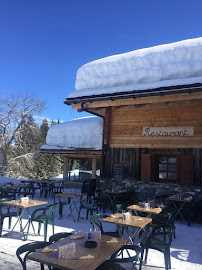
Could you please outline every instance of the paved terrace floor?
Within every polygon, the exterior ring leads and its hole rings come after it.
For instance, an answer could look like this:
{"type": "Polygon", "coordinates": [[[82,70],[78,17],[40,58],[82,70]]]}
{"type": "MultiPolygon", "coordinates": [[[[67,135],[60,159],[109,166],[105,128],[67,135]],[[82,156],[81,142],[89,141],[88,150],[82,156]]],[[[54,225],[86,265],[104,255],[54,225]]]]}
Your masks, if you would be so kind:
{"type": "MultiPolygon", "coordinates": [[[[171,262],[172,270],[202,270],[202,225],[196,224],[192,224],[190,228],[185,224],[177,220],[176,225],[176,239],[173,239],[171,250],[171,262]]],[[[41,229],[42,236],[35,235],[31,228],[27,241],[23,241],[22,236],[19,232],[19,227],[15,228],[17,230],[8,236],[5,235],[8,231],[4,229],[0,241],[0,270],[22,270],[21,265],[16,256],[16,249],[23,244],[34,241],[43,241],[43,225],[41,229]]],[[[61,221],[59,219],[58,208],[57,210],[55,220],[55,233],[62,232],[72,232],[80,230],[88,231],[91,227],[90,220],[82,219],[78,222],[74,222],[73,219],[66,214],[61,221]]],[[[159,270],[164,269],[164,261],[163,254],[157,251],[150,250],[147,265],[143,265],[143,270],[159,270]]],[[[40,269],[40,265],[37,262],[27,261],[27,269],[40,269]]],[[[106,223],[105,226],[105,230],[116,230],[113,226],[106,223]]],[[[52,228],[49,224],[48,231],[48,237],[52,235],[52,228]]],[[[46,200],[51,204],[53,201],[52,197],[46,200]]],[[[137,237],[136,241],[137,245],[141,240],[141,238],[137,237]]],[[[4,228],[8,225],[7,220],[4,220],[4,228]]],[[[36,195],[35,199],[43,200],[47,201],[43,198],[40,198],[36,195]]],[[[28,219],[25,215],[23,222],[26,223],[28,219]]],[[[82,216],[85,216],[85,212],[83,209],[82,216]]],[[[37,231],[37,222],[34,227],[37,231]]],[[[11,223],[14,224],[15,217],[11,223]]],[[[35,207],[31,208],[32,212],[35,207]]],[[[132,269],[128,267],[127,269],[132,269]]]]}

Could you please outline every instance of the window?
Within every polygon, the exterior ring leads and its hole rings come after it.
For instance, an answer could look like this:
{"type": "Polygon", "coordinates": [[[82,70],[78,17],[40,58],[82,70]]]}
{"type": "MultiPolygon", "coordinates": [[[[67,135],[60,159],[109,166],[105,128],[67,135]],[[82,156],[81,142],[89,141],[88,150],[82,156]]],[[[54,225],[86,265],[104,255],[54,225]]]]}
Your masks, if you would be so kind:
{"type": "Polygon", "coordinates": [[[159,160],[158,164],[159,168],[159,180],[161,181],[176,182],[177,178],[177,160],[176,156],[170,156],[162,155],[164,156],[159,156],[159,160]]]}

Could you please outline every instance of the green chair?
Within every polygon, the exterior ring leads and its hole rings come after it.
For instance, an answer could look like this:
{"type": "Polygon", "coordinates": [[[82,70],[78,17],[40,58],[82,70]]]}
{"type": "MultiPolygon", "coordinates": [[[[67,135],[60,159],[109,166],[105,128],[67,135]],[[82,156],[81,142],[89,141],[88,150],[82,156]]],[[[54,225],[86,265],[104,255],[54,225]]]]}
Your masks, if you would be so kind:
{"type": "MultiPolygon", "coordinates": [[[[45,242],[33,242],[31,243],[25,244],[21,246],[17,249],[16,254],[21,264],[22,264],[23,270],[24,270],[28,269],[26,267],[26,261],[27,255],[37,250],[38,249],[43,248],[50,244],[51,243],[45,242]],[[24,256],[24,258],[21,258],[21,254],[25,253],[26,252],[26,254],[24,256]]],[[[41,264],[41,270],[45,269],[44,268],[43,264],[41,264]]]]}
{"type": "MultiPolygon", "coordinates": [[[[164,254],[165,268],[166,270],[171,269],[170,251],[170,247],[172,238],[172,232],[171,232],[168,227],[168,231],[165,227],[163,231],[156,231],[152,232],[149,236],[144,238],[140,244],[142,249],[141,255],[140,266],[139,270],[141,270],[142,265],[143,261],[144,253],[146,250],[145,257],[145,263],[147,262],[148,252],[149,249],[153,249],[161,252],[164,254]]],[[[155,229],[158,230],[158,228],[155,229]]]]}
{"type": "Polygon", "coordinates": [[[50,236],[49,241],[50,245],[52,243],[54,243],[59,240],[70,236],[72,235],[72,233],[62,232],[61,233],[53,234],[54,235],[50,236]]]}
{"type": "Polygon", "coordinates": [[[93,228],[94,229],[96,225],[97,227],[101,232],[101,234],[106,235],[112,236],[115,237],[119,237],[119,233],[117,229],[115,232],[105,232],[102,225],[102,219],[103,219],[109,216],[105,214],[94,214],[90,216],[90,220],[93,228]]]}
{"type": "Polygon", "coordinates": [[[116,208],[117,212],[121,212],[122,208],[122,204],[116,204],[116,208]]]}
{"type": "Polygon", "coordinates": [[[35,221],[39,223],[38,232],[38,234],[40,234],[41,226],[42,222],[44,226],[44,241],[46,241],[47,235],[47,227],[48,223],[52,223],[53,235],[54,233],[54,223],[55,211],[57,207],[57,204],[52,204],[54,205],[50,205],[45,208],[36,209],[32,214],[29,220],[28,228],[28,232],[29,232],[30,224],[35,221]],[[42,213],[40,214],[37,213],[40,212],[42,211],[42,213]]]}
{"type": "Polygon", "coordinates": [[[1,198],[0,201],[0,238],[2,234],[2,232],[4,219],[7,217],[8,217],[9,221],[8,226],[9,230],[11,227],[12,217],[16,217],[17,216],[17,212],[16,211],[12,212],[10,210],[10,206],[5,206],[7,211],[4,214],[2,211],[2,203],[8,201],[12,200],[12,198],[1,198]]]}
{"type": "Polygon", "coordinates": [[[174,214],[175,216],[174,212],[163,212],[165,213],[161,213],[158,215],[151,216],[152,220],[151,225],[150,223],[149,228],[152,228],[152,231],[164,231],[164,232],[169,230],[176,239],[175,231],[175,227],[174,220],[175,222],[174,214]]]}
{"type": "MultiPolygon", "coordinates": [[[[106,261],[100,266],[95,270],[104,270],[108,269],[108,270],[112,269],[119,270],[125,269],[122,265],[125,264],[131,264],[132,266],[131,270],[134,269],[136,269],[136,264],[140,259],[141,249],[139,246],[131,245],[124,245],[124,246],[112,255],[110,259],[106,261]]],[[[125,268],[128,269],[129,269],[129,265],[125,268]]]]}

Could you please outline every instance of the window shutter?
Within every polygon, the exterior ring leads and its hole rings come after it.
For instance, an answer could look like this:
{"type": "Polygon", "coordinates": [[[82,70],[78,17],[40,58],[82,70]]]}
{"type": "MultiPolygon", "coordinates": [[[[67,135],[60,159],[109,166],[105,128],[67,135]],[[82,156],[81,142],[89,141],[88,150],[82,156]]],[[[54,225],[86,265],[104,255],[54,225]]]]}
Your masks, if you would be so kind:
{"type": "Polygon", "coordinates": [[[141,180],[147,182],[151,181],[151,154],[142,154],[141,157],[141,180]]]}
{"type": "Polygon", "coordinates": [[[180,184],[182,185],[186,185],[188,186],[193,185],[193,156],[191,155],[181,155],[180,158],[180,184]]]}

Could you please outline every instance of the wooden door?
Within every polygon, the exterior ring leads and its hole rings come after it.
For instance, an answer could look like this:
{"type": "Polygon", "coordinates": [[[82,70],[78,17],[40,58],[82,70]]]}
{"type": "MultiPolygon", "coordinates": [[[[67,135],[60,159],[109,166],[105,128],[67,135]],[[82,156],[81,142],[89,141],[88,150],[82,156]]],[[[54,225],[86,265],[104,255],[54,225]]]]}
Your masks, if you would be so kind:
{"type": "Polygon", "coordinates": [[[180,184],[182,185],[186,185],[188,186],[193,185],[193,156],[191,155],[181,155],[180,158],[180,184]]]}
{"type": "Polygon", "coordinates": [[[151,154],[142,154],[141,157],[141,180],[147,182],[151,181],[151,154]]]}

